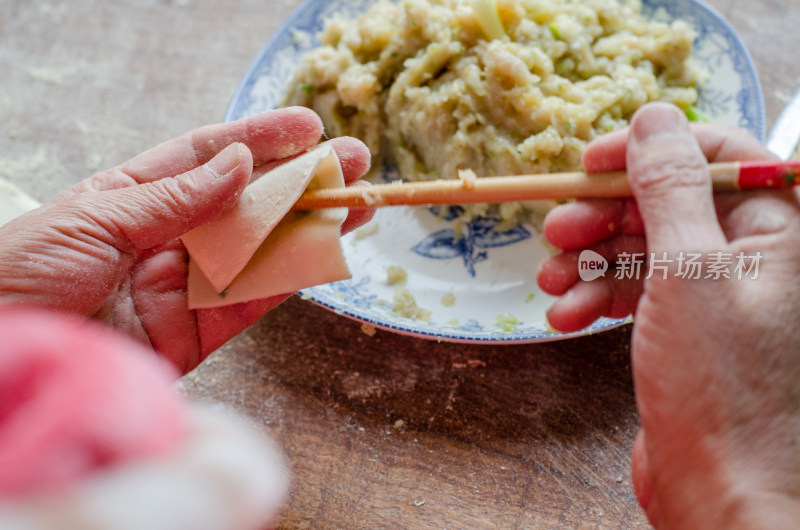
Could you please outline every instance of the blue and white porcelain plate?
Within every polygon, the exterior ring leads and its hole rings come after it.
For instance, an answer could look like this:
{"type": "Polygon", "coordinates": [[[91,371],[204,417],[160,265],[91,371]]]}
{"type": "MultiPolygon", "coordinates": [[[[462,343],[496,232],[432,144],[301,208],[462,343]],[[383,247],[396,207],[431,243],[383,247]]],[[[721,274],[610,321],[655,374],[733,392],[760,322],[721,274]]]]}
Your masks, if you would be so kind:
{"type": "MultiPolygon", "coordinates": [[[[354,278],[305,290],[302,295],[336,312],[377,327],[401,333],[444,341],[479,343],[521,343],[551,341],[602,331],[624,324],[627,319],[601,319],[580,333],[562,334],[549,329],[544,314],[554,299],[540,291],[535,281],[536,266],[550,253],[534,228],[524,226],[510,232],[495,232],[495,219],[478,220],[457,234],[452,225],[424,208],[395,207],[380,209],[368,229],[343,237],[343,248],[354,278]],[[412,294],[417,305],[431,314],[429,319],[400,317],[391,307],[396,286],[387,284],[388,267],[402,267],[407,273],[406,289],[412,294]]],[[[731,25],[710,7],[697,0],[643,0],[644,12],[659,20],[683,19],[696,29],[695,55],[709,75],[700,88],[699,109],[714,122],[741,127],[763,140],[765,125],[764,105],[757,74],[749,53],[731,25]]],[[[353,19],[368,9],[376,0],[307,0],[264,46],[239,84],[226,115],[227,122],[279,106],[287,86],[304,53],[318,44],[313,36],[321,30],[324,21],[337,13],[353,19]]]]}

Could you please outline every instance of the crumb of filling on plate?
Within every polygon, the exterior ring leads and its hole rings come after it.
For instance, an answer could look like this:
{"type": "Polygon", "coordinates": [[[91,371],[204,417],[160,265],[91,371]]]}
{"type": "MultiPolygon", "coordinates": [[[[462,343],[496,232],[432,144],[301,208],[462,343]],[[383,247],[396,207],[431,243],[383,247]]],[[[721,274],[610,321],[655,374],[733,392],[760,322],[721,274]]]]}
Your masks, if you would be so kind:
{"type": "Polygon", "coordinates": [[[498,328],[505,332],[515,332],[520,321],[517,317],[510,313],[504,313],[496,317],[496,324],[498,328]]]}
{"type": "Polygon", "coordinates": [[[456,298],[454,293],[453,292],[449,292],[445,294],[444,294],[441,299],[441,304],[446,307],[450,307],[454,306],[456,302],[456,298]]]}
{"type": "Polygon", "coordinates": [[[418,320],[425,322],[430,321],[431,315],[430,311],[418,306],[416,301],[411,291],[403,287],[399,287],[394,291],[392,309],[396,315],[407,318],[418,320]]]}
{"type": "Polygon", "coordinates": [[[403,267],[391,265],[386,268],[387,277],[386,278],[386,283],[389,285],[401,285],[406,283],[407,277],[407,272],[403,267]]]}
{"type": "Polygon", "coordinates": [[[359,241],[373,235],[377,234],[379,230],[379,224],[375,222],[372,222],[368,224],[359,228],[354,232],[353,241],[359,241]]]}

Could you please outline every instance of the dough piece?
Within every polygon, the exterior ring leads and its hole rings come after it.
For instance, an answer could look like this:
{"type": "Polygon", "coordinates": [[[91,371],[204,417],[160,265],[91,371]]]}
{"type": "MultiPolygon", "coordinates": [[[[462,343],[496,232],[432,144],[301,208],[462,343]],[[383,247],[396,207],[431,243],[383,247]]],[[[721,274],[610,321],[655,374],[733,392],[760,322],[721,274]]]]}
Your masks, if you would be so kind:
{"type": "Polygon", "coordinates": [[[0,308],[0,419],[0,500],[24,496],[35,491],[65,488],[102,469],[112,468],[124,462],[156,457],[173,450],[185,437],[180,398],[170,387],[177,374],[163,361],[132,340],[127,340],[92,322],[31,308],[20,308],[11,304],[0,308]]]}
{"type": "Polygon", "coordinates": [[[217,307],[288,293],[310,286],[350,278],[350,273],[343,256],[339,240],[342,223],[348,214],[345,208],[326,209],[309,212],[289,212],[291,206],[307,188],[324,187],[344,187],[344,182],[337,156],[330,147],[326,146],[314,150],[269,172],[248,186],[236,206],[220,219],[191,231],[181,237],[190,255],[188,283],[188,301],[190,309],[217,307]]]}
{"type": "Polygon", "coordinates": [[[156,530],[256,530],[270,527],[288,495],[288,472],[280,452],[255,423],[221,407],[189,403],[173,386],[177,373],[141,344],[91,322],[42,310],[8,306],[0,309],[0,335],[3,339],[0,358],[0,530],[156,530]]]}

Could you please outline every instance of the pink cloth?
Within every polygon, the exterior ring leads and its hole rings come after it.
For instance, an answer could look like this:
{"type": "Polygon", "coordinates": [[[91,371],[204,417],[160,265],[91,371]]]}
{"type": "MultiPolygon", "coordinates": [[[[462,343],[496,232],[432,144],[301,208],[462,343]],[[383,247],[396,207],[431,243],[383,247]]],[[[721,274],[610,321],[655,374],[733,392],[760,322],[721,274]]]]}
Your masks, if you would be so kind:
{"type": "Polygon", "coordinates": [[[177,374],[150,349],[95,323],[37,309],[0,306],[0,501],[35,493],[69,487],[97,470],[167,453],[182,441],[185,431],[181,397],[172,386],[177,374]]]}

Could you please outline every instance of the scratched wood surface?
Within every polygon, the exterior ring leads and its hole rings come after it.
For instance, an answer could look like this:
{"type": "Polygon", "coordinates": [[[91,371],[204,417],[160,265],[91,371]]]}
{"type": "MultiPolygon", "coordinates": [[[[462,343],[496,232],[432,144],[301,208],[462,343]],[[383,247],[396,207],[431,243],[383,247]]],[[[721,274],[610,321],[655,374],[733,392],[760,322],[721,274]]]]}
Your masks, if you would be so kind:
{"type": "MultiPolygon", "coordinates": [[[[473,346],[436,343],[381,332],[370,338],[358,324],[294,297],[216,353],[181,383],[192,398],[226,404],[252,417],[281,445],[293,472],[292,495],[278,528],[635,528],[647,525],[633,495],[627,461],[637,426],[629,360],[630,327],[570,341],[520,346],[473,346]]],[[[293,0],[141,0],[137,2],[0,0],[0,173],[43,201],[97,169],[116,164],[151,146],[197,126],[220,120],[239,79],[264,42],[301,2],[293,0]]],[[[800,65],[794,52],[800,43],[793,22],[800,11],[799,0],[710,1],[742,34],[756,62],[763,83],[769,126],[800,82],[800,65]]]]}

